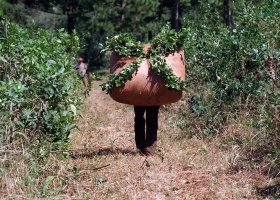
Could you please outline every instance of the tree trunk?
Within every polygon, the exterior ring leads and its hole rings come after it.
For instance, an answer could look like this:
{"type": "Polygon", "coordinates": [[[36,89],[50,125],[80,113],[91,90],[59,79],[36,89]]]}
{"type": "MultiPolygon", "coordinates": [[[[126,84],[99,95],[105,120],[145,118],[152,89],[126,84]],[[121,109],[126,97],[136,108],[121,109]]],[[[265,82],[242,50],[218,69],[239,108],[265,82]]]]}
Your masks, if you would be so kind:
{"type": "Polygon", "coordinates": [[[231,14],[230,0],[224,0],[225,15],[225,19],[227,26],[231,26],[233,25],[232,12],[231,14]]]}
{"type": "Polygon", "coordinates": [[[175,0],[175,20],[174,24],[175,30],[177,33],[179,30],[179,0],[175,0]]]}
{"type": "Polygon", "coordinates": [[[74,29],[75,29],[74,25],[73,12],[73,7],[72,5],[68,5],[67,8],[67,15],[68,19],[67,17],[68,32],[70,34],[72,34],[74,29]]]}
{"type": "Polygon", "coordinates": [[[124,9],[126,5],[126,4],[125,0],[122,0],[121,3],[121,8],[122,12],[120,22],[121,20],[121,25],[123,23],[125,18],[124,9]]]}

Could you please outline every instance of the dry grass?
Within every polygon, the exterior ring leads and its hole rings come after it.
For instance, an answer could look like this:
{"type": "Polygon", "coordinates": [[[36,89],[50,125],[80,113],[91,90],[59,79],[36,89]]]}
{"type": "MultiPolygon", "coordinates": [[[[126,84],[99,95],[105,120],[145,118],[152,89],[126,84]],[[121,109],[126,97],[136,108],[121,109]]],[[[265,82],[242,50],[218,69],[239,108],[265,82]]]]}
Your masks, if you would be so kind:
{"type": "MultiPolygon", "coordinates": [[[[223,147],[223,142],[231,138],[235,138],[242,133],[250,138],[254,133],[240,125],[231,125],[227,127],[223,136],[210,138],[205,141],[194,137],[190,139],[180,139],[181,130],[168,126],[166,115],[170,115],[169,109],[160,109],[159,126],[159,135],[158,150],[154,156],[148,157],[139,155],[136,150],[134,140],[133,121],[134,115],[132,106],[121,104],[114,101],[99,88],[101,81],[94,81],[89,97],[85,101],[82,112],[82,117],[78,123],[81,130],[76,130],[71,134],[72,146],[67,160],[58,152],[51,154],[50,162],[47,163],[42,174],[46,179],[49,175],[53,177],[49,184],[46,184],[45,192],[49,199],[105,199],[151,200],[212,199],[218,200],[227,199],[237,200],[248,199],[259,199],[255,192],[255,186],[266,186],[270,180],[258,170],[235,168],[241,150],[235,145],[223,147]]],[[[18,180],[21,172],[17,171],[15,175],[3,173],[2,182],[2,192],[11,199],[29,199],[31,191],[38,193],[34,187],[30,189],[23,188],[10,193],[7,189],[15,190],[16,182],[21,182],[17,185],[23,185],[24,180],[18,180]]],[[[28,173],[28,169],[18,166],[22,173],[28,173]]],[[[17,163],[20,165],[25,163],[17,163]]]]}
{"type": "MultiPolygon", "coordinates": [[[[159,120],[159,149],[154,157],[143,157],[136,152],[134,141],[133,124],[133,111],[132,106],[120,104],[114,101],[97,87],[101,82],[95,82],[89,97],[86,99],[82,113],[83,117],[79,123],[81,131],[75,131],[72,135],[73,149],[84,149],[76,152],[75,159],[70,159],[63,162],[59,161],[61,174],[69,177],[69,170],[75,166],[77,170],[76,175],[64,188],[64,192],[73,199],[179,199],[257,199],[254,189],[254,185],[259,185],[267,182],[268,178],[257,171],[241,170],[234,171],[230,170],[238,153],[239,149],[234,146],[230,149],[218,148],[217,143],[221,142],[224,138],[212,138],[211,141],[200,140],[196,138],[188,139],[177,139],[180,134],[180,130],[168,126],[165,120],[168,111],[161,110],[159,120]]],[[[243,131],[249,132],[241,127],[228,127],[224,137],[233,137],[243,131]]]]}

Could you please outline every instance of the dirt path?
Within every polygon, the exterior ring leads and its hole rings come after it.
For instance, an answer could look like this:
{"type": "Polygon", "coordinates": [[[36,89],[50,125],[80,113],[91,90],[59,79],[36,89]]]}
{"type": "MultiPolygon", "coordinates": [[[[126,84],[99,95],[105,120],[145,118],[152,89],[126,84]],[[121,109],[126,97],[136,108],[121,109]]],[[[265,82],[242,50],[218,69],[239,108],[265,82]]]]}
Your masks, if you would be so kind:
{"type": "Polygon", "coordinates": [[[95,81],[89,96],[85,102],[82,113],[82,118],[79,122],[80,131],[75,131],[72,135],[73,148],[77,151],[71,155],[73,159],[70,159],[61,164],[62,169],[62,173],[68,173],[68,180],[69,184],[64,189],[65,193],[72,199],[138,199],[161,200],[168,199],[172,200],[183,199],[258,199],[254,192],[254,185],[259,184],[266,180],[266,177],[254,172],[235,170],[229,170],[234,158],[238,155],[238,149],[226,150],[221,150],[216,147],[215,141],[209,142],[203,141],[196,138],[188,139],[178,139],[181,131],[171,126],[173,118],[167,117],[168,110],[161,108],[159,119],[159,149],[155,156],[151,157],[142,156],[137,153],[135,148],[133,128],[133,113],[132,106],[121,104],[114,101],[99,88],[101,81],[95,81]]]}

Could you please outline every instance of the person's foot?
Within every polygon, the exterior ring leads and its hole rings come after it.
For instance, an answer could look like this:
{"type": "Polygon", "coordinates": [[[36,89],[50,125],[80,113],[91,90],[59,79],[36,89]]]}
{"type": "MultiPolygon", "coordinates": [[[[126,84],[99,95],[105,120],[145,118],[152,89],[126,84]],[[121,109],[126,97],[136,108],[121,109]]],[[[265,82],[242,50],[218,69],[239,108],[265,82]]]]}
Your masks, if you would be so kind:
{"type": "Polygon", "coordinates": [[[147,152],[146,148],[140,148],[138,149],[140,154],[144,156],[147,156],[147,152]]]}
{"type": "Polygon", "coordinates": [[[148,147],[144,148],[146,149],[146,155],[149,156],[150,156],[154,155],[155,151],[155,147],[153,146],[148,147]]]}
{"type": "Polygon", "coordinates": [[[151,147],[140,148],[139,150],[140,154],[146,156],[150,156],[154,155],[155,150],[154,147],[155,146],[149,146],[151,147]]]}

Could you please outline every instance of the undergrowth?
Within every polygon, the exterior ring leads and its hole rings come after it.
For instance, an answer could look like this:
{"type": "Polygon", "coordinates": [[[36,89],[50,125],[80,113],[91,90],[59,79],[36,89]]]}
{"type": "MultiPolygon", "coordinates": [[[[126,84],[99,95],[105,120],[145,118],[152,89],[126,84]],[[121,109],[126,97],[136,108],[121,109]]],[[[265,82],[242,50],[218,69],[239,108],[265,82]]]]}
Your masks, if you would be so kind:
{"type": "Polygon", "coordinates": [[[188,106],[177,108],[177,125],[185,132],[181,137],[190,137],[195,136],[201,138],[213,137],[215,135],[223,135],[227,126],[233,123],[239,123],[253,130],[253,134],[246,138],[240,132],[240,137],[235,138],[227,143],[233,143],[243,150],[240,159],[249,163],[252,168],[260,165],[270,167],[265,173],[276,179],[280,173],[279,147],[280,141],[279,117],[280,93],[278,80],[280,51],[279,34],[280,17],[277,10],[280,6],[279,1],[263,2],[258,4],[242,1],[232,3],[232,7],[235,17],[233,26],[227,27],[222,23],[222,19],[216,9],[206,2],[201,4],[195,15],[185,15],[184,27],[188,27],[188,34],[184,45],[186,64],[187,97],[185,101],[188,106]],[[199,17],[200,23],[193,23],[193,16],[199,17]]]}

